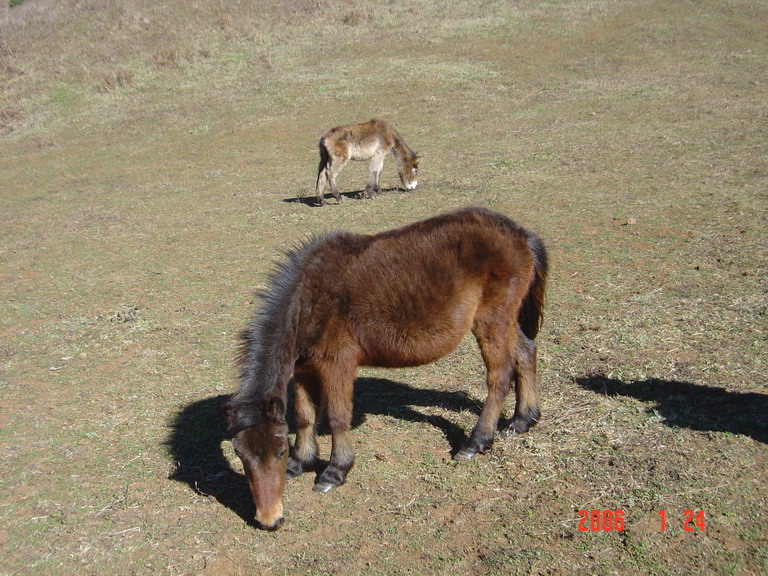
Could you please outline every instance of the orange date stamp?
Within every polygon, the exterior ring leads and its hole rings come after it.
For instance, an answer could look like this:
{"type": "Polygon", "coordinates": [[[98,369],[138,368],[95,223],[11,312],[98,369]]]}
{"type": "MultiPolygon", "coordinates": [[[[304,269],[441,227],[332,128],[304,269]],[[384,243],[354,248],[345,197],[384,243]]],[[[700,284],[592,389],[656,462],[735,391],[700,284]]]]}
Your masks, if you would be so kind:
{"type": "MultiPolygon", "coordinates": [[[[583,509],[578,511],[579,518],[578,527],[579,532],[600,532],[621,531],[625,529],[626,514],[624,510],[589,510],[583,509]]],[[[682,527],[684,532],[706,531],[706,519],[704,510],[695,510],[689,509],[684,511],[682,519],[682,527]]],[[[659,510],[658,514],[660,522],[659,531],[664,533],[673,519],[668,519],[667,510],[659,510]]]]}

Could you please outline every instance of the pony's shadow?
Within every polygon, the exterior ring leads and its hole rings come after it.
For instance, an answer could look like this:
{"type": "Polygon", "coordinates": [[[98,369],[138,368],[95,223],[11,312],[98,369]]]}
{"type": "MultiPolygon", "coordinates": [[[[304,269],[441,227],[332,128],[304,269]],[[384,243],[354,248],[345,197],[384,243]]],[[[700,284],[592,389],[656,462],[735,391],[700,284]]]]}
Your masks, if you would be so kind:
{"type": "MultiPolygon", "coordinates": [[[[316,199],[314,195],[310,196],[301,196],[285,198],[284,197],[283,202],[288,203],[296,203],[315,208],[322,207],[316,203],[316,199]]],[[[345,202],[349,200],[358,200],[367,199],[364,190],[356,190],[358,191],[340,192],[340,195],[344,198],[345,202]]],[[[405,192],[400,188],[395,187],[391,188],[384,188],[380,189],[378,194],[380,195],[399,192],[405,192]]],[[[327,204],[336,204],[336,199],[329,193],[324,195],[327,204]]]]}
{"type": "MultiPolygon", "coordinates": [[[[479,416],[481,405],[464,391],[447,391],[415,388],[403,383],[381,378],[360,378],[355,381],[352,427],[356,428],[364,422],[367,415],[383,415],[404,421],[430,424],[441,431],[451,447],[452,453],[457,453],[466,436],[466,431],[462,428],[441,415],[426,415],[413,407],[439,407],[452,412],[469,411],[479,416]]],[[[330,433],[326,423],[319,427],[319,433],[330,433]]]]}
{"type": "Polygon", "coordinates": [[[653,406],[647,410],[658,412],[667,426],[703,431],[726,432],[748,436],[759,442],[768,443],[768,395],[756,393],[746,393],[730,392],[722,388],[695,384],[683,381],[654,379],[626,382],[601,375],[590,375],[576,379],[577,384],[586,389],[609,396],[627,396],[646,402],[652,402],[653,406]]]}
{"type": "MultiPolygon", "coordinates": [[[[252,524],[255,512],[246,477],[232,469],[222,449],[222,443],[229,438],[222,407],[229,399],[230,395],[218,395],[195,402],[183,408],[172,418],[170,438],[165,442],[176,467],[168,478],[187,484],[196,492],[214,499],[237,514],[248,524],[252,524]]],[[[466,436],[464,429],[442,416],[424,414],[413,407],[440,407],[454,412],[469,411],[479,415],[480,405],[466,393],[418,389],[399,382],[376,378],[360,378],[355,381],[352,427],[357,429],[366,419],[367,415],[385,415],[405,421],[429,424],[442,431],[454,454],[466,436]]],[[[292,420],[293,400],[289,395],[288,417],[290,429],[295,430],[295,424],[292,420]]],[[[328,433],[327,423],[319,426],[319,434],[328,433]]]]}
{"type": "Polygon", "coordinates": [[[226,430],[227,426],[222,407],[229,399],[231,395],[219,395],[195,402],[185,407],[174,416],[171,425],[171,432],[166,444],[174,463],[174,469],[169,478],[189,485],[195,492],[215,499],[220,503],[233,511],[247,523],[252,525],[255,514],[255,508],[245,476],[233,470],[223,452],[222,444],[229,436],[226,430]]]}

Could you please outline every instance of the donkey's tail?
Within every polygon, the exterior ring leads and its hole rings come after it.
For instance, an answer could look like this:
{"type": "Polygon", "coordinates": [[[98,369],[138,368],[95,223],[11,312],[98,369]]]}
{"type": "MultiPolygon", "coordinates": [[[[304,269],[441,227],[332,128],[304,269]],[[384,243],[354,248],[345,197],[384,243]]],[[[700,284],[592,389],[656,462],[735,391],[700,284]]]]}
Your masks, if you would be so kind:
{"type": "Polygon", "coordinates": [[[327,168],[330,162],[330,155],[326,147],[325,142],[325,136],[319,140],[318,148],[319,146],[320,161],[318,169],[317,183],[319,184],[320,178],[323,173],[324,169],[327,168]]]}
{"type": "Polygon", "coordinates": [[[534,277],[521,308],[518,319],[519,324],[525,336],[532,340],[537,336],[543,320],[543,309],[548,271],[548,255],[542,240],[534,233],[528,230],[528,245],[534,258],[534,277]]]}

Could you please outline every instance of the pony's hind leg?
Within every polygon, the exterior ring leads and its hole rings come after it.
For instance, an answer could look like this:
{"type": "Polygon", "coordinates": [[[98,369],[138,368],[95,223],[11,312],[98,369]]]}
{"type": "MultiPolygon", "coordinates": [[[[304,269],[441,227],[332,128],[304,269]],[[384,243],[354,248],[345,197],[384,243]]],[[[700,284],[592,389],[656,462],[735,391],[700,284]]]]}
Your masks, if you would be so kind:
{"type": "Polygon", "coordinates": [[[536,373],[537,354],[535,342],[519,332],[516,347],[516,359],[514,373],[516,400],[516,405],[513,417],[506,422],[502,430],[502,434],[509,435],[524,433],[538,422],[540,416],[538,383],[536,373]]]}
{"type": "Polygon", "coordinates": [[[295,416],[297,428],[296,433],[296,439],[291,451],[287,468],[288,477],[296,477],[306,471],[314,470],[317,466],[317,455],[318,451],[316,437],[316,427],[317,417],[321,410],[319,388],[317,383],[310,380],[295,379],[295,416]]]}
{"type": "Polygon", "coordinates": [[[513,366],[507,347],[505,338],[490,338],[476,332],[478,342],[487,370],[487,378],[488,394],[479,418],[468,438],[454,456],[454,460],[464,460],[471,459],[474,455],[484,453],[491,448],[504,401],[510,389],[513,366]]]}

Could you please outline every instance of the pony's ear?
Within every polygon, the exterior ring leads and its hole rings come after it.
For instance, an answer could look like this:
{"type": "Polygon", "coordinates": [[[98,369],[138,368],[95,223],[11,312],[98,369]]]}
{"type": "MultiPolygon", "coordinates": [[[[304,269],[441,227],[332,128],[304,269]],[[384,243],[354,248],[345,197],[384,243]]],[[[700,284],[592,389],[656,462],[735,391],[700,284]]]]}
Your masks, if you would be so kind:
{"type": "Polygon", "coordinates": [[[222,410],[226,418],[228,425],[227,431],[229,435],[233,437],[244,429],[257,425],[263,419],[268,419],[279,424],[286,424],[285,415],[286,408],[284,402],[278,397],[273,397],[268,400],[266,405],[262,402],[244,402],[232,401],[222,406],[222,410]]]}
{"type": "Polygon", "coordinates": [[[253,402],[244,402],[232,401],[222,406],[222,410],[226,418],[228,426],[227,429],[228,434],[233,437],[244,429],[254,426],[257,422],[258,416],[258,404],[253,402]]]}
{"type": "Polygon", "coordinates": [[[228,422],[231,422],[234,416],[235,405],[231,402],[222,405],[221,410],[228,422]]]}
{"type": "Polygon", "coordinates": [[[271,397],[267,403],[266,416],[278,424],[282,424],[286,423],[285,417],[286,407],[282,399],[278,397],[271,397]]]}
{"type": "Polygon", "coordinates": [[[230,402],[221,406],[222,412],[227,422],[227,432],[230,437],[232,437],[243,428],[238,425],[238,415],[237,404],[230,402]]]}

